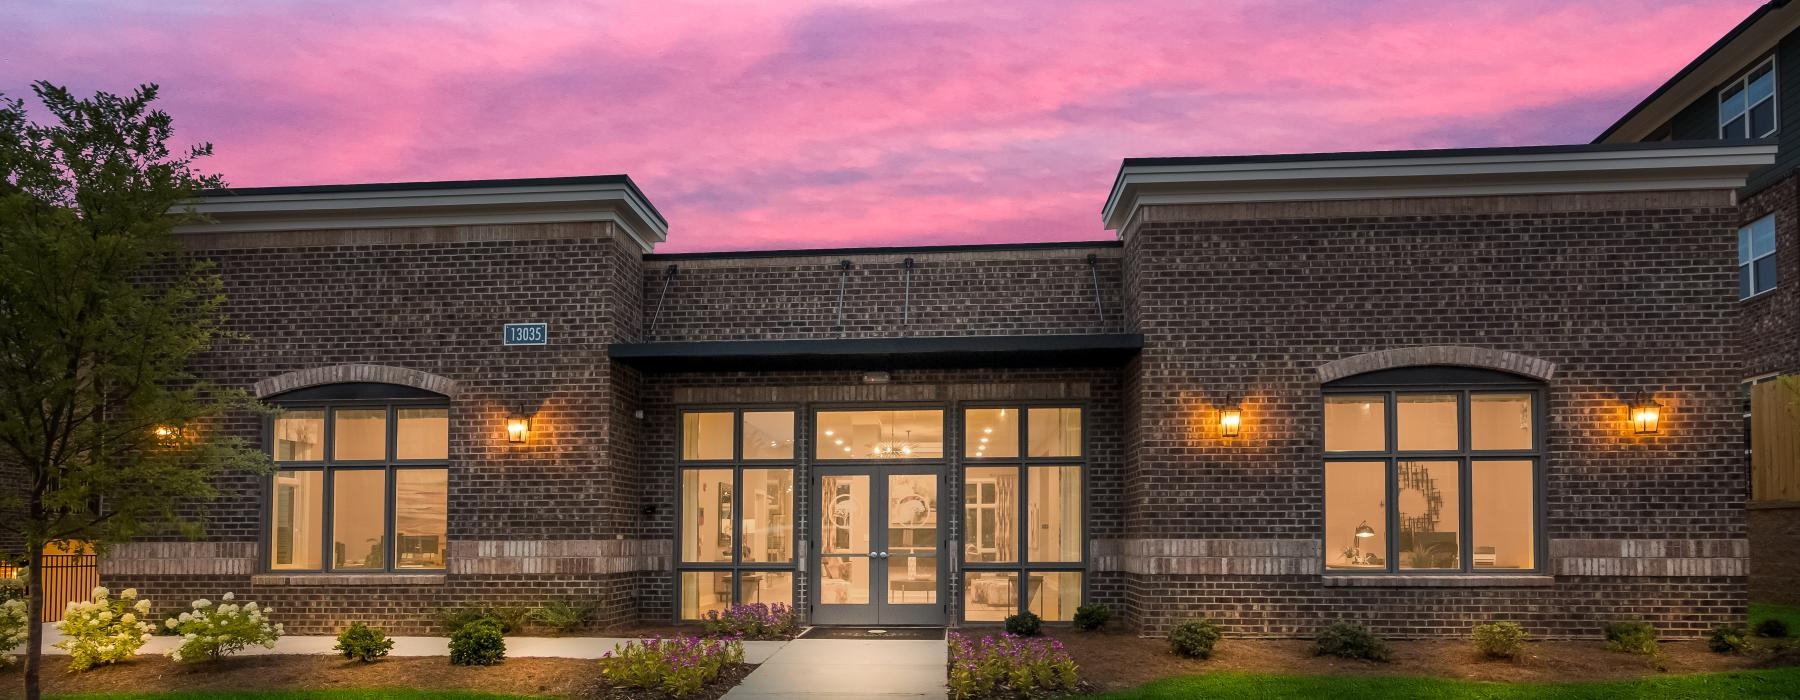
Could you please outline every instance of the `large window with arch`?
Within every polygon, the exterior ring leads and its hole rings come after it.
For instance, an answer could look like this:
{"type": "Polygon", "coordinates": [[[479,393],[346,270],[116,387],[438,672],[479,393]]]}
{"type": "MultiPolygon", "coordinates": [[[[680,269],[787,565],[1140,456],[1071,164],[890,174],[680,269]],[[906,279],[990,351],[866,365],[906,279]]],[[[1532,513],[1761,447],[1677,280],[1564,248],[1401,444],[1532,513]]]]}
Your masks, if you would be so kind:
{"type": "Polygon", "coordinates": [[[267,443],[277,468],[268,485],[264,566],[274,572],[386,572],[443,570],[446,564],[449,411],[447,398],[424,390],[380,384],[344,384],[296,390],[270,400],[282,409],[268,422],[267,443]]]}
{"type": "Polygon", "coordinates": [[[1049,621],[1070,620],[1083,598],[1083,487],[1088,453],[1081,406],[1013,405],[966,406],[963,412],[963,517],[961,542],[963,569],[963,616],[966,621],[1000,621],[1024,608],[1049,621]]]}
{"type": "Polygon", "coordinates": [[[680,412],[679,458],[680,468],[677,567],[680,618],[688,620],[701,619],[708,611],[723,610],[736,603],[793,603],[795,565],[795,411],[790,408],[755,408],[751,409],[693,409],[680,412]]]}
{"type": "Polygon", "coordinates": [[[1323,395],[1325,564],[1328,573],[1500,573],[1540,571],[1542,559],[1540,492],[1543,432],[1543,385],[1507,373],[1469,368],[1421,367],[1387,370],[1351,377],[1326,385],[1323,395]]]}

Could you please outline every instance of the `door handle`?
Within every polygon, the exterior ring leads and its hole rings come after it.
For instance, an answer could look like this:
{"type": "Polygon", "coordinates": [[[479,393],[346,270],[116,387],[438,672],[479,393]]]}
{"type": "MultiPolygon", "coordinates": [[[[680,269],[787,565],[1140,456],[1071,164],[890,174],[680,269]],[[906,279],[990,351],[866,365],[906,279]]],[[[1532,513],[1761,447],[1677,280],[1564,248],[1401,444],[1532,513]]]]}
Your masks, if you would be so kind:
{"type": "Polygon", "coordinates": [[[875,554],[879,558],[886,559],[890,556],[888,552],[883,551],[875,554]]]}

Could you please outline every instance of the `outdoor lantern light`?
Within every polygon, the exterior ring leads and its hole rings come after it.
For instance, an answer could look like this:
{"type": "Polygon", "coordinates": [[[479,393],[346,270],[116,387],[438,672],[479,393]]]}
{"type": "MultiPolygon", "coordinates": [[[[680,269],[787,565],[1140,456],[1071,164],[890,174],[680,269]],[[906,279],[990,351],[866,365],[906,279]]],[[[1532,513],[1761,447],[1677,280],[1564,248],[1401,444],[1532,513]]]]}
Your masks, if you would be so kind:
{"type": "Polygon", "coordinates": [[[530,419],[521,408],[510,414],[507,420],[507,435],[509,443],[526,443],[530,430],[530,419]]]}
{"type": "Polygon", "coordinates": [[[167,444],[174,444],[181,436],[181,432],[178,428],[166,425],[158,425],[153,428],[152,432],[155,439],[158,443],[167,444]]]}
{"type": "Polygon", "coordinates": [[[1657,434],[1659,427],[1661,405],[1640,392],[1630,404],[1630,411],[1631,421],[1635,434],[1642,435],[1657,434]]]}
{"type": "Polygon", "coordinates": [[[1236,400],[1230,402],[1221,410],[1220,425],[1221,436],[1230,438],[1239,436],[1241,424],[1241,408],[1236,400]]]}

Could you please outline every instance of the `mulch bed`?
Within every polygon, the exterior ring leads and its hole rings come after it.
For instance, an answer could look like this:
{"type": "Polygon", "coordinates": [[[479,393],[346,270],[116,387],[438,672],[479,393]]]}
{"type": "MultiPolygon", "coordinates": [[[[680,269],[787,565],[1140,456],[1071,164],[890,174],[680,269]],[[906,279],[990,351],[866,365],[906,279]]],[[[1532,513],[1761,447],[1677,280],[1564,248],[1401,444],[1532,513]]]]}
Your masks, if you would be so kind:
{"type": "MultiPolygon", "coordinates": [[[[159,656],[149,656],[76,674],[65,673],[66,657],[48,657],[42,676],[45,693],[110,693],[185,690],[251,690],[372,689],[398,687],[426,690],[452,690],[614,700],[661,698],[661,694],[606,686],[600,676],[597,660],[538,658],[514,658],[492,667],[454,667],[443,657],[394,657],[367,664],[324,655],[267,655],[235,657],[200,665],[181,665],[159,656]]],[[[739,682],[755,667],[740,664],[696,697],[716,700],[739,682]]],[[[0,697],[11,697],[22,684],[22,663],[0,672],[0,697]]]]}
{"type": "Polygon", "coordinates": [[[1704,641],[1663,642],[1665,672],[1656,670],[1646,658],[1607,651],[1600,641],[1549,641],[1533,643],[1527,659],[1520,662],[1485,660],[1475,653],[1468,642],[1460,640],[1393,641],[1394,661],[1384,664],[1310,655],[1310,640],[1223,639],[1218,644],[1210,660],[1185,659],[1172,654],[1165,639],[1145,639],[1128,632],[1083,633],[1061,630],[1050,634],[1062,642],[1080,668],[1082,679],[1099,691],[1121,690],[1167,677],[1222,672],[1270,673],[1294,675],[1366,675],[1427,676],[1456,679],[1511,682],[1556,682],[1639,678],[1664,674],[1719,672],[1754,668],[1770,659],[1769,651],[1732,655],[1709,652],[1704,641]]]}

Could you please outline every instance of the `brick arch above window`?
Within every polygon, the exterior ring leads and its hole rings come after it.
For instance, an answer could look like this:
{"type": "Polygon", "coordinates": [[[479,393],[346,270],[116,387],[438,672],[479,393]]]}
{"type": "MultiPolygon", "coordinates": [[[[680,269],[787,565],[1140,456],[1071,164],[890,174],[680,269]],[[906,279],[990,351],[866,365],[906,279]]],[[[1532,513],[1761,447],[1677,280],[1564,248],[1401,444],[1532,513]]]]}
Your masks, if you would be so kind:
{"type": "Polygon", "coordinates": [[[458,391],[458,383],[454,380],[438,375],[406,368],[366,364],[344,364],[303,369],[258,381],[251,387],[255,397],[264,398],[299,389],[323,385],[349,383],[380,383],[406,386],[430,391],[454,399],[458,391]]]}
{"type": "Polygon", "coordinates": [[[1397,368],[1420,366],[1457,366],[1496,370],[1528,377],[1542,381],[1550,381],[1556,370],[1556,365],[1546,360],[1494,349],[1462,346],[1416,346],[1371,352],[1344,358],[1321,365],[1317,370],[1319,383],[1326,383],[1365,373],[1397,368]]]}

